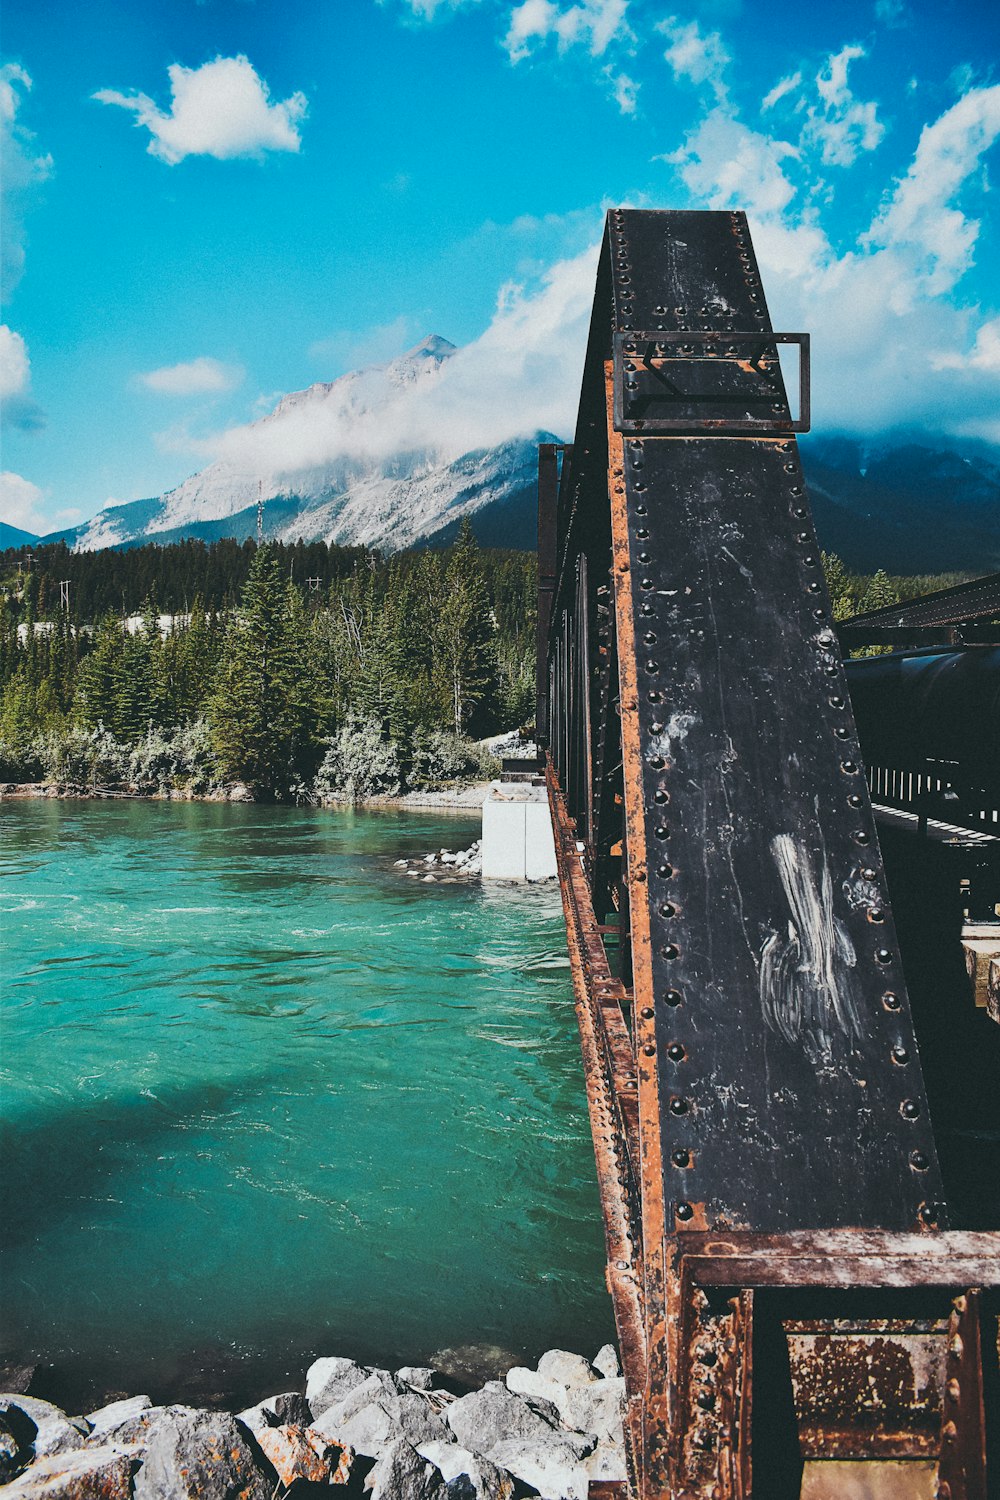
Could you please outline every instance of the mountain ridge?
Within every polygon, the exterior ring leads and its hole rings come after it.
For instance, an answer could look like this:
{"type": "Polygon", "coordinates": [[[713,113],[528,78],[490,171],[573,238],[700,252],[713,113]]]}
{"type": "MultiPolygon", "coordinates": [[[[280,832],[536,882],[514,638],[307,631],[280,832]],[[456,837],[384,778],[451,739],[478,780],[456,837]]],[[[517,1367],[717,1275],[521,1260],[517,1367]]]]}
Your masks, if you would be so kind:
{"type": "MultiPolygon", "coordinates": [[[[282,396],[270,413],[219,438],[220,453],[212,462],[163,495],[106,507],[88,522],[29,541],[64,541],[78,551],[193,538],[252,537],[257,533],[257,499],[264,500],[264,535],[286,541],[301,539],[374,547],[386,552],[447,541],[467,516],[482,544],[534,548],[537,538],[536,499],[537,443],[561,440],[549,431],[524,432],[487,445],[470,441],[476,428],[463,425],[459,366],[452,363],[461,351],[440,335],[432,334],[392,361],[355,370],[282,396]]],[[[873,437],[815,433],[801,440],[800,449],[821,545],[858,571],[927,572],[1000,569],[1000,453],[981,443],[898,429],[873,437]]]]}

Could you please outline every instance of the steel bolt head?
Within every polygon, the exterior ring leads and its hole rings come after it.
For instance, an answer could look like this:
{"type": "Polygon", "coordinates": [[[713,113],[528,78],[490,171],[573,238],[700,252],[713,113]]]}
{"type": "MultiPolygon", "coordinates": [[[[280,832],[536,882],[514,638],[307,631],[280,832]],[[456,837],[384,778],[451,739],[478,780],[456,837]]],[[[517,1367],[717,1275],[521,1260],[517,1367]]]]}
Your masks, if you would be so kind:
{"type": "Polygon", "coordinates": [[[693,1208],[689,1203],[682,1201],[675,1204],[675,1216],[684,1223],[693,1217],[693,1208]]]}
{"type": "Polygon", "coordinates": [[[917,1119],[920,1115],[920,1107],[916,1100],[906,1099],[900,1103],[900,1113],[906,1119],[911,1121],[917,1119]]]}

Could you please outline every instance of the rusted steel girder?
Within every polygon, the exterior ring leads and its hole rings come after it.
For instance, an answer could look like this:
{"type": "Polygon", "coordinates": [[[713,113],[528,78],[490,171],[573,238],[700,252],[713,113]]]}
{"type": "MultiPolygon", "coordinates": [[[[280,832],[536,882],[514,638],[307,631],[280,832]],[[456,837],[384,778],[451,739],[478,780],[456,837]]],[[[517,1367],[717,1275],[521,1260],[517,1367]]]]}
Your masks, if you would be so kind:
{"type": "Polygon", "coordinates": [[[886,1495],[937,1493],[941,1500],[985,1500],[988,1388],[995,1362],[999,1236],[948,1228],[948,1212],[861,759],[795,446],[797,430],[785,393],[776,345],[805,337],[773,337],[743,215],[616,212],[608,216],[574,445],[564,451],[558,486],[544,485],[540,532],[556,538],[547,567],[549,787],[609,1254],[609,1276],[626,1378],[630,1486],[640,1500],[771,1500],[849,1492],[840,1465],[876,1465],[886,1495]],[[619,939],[617,974],[603,940],[614,911],[619,939]]]}

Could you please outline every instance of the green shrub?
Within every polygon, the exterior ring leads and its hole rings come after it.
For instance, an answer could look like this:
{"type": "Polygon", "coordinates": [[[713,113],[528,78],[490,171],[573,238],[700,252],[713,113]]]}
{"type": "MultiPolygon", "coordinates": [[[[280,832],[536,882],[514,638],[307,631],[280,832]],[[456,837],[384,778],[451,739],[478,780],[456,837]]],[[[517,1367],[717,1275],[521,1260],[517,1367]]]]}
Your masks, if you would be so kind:
{"type": "Polygon", "coordinates": [[[344,725],[330,741],[314,783],[315,791],[320,800],[339,800],[358,802],[377,796],[395,796],[401,792],[403,785],[403,769],[399,745],[383,737],[380,726],[373,720],[349,714],[344,725]]]}

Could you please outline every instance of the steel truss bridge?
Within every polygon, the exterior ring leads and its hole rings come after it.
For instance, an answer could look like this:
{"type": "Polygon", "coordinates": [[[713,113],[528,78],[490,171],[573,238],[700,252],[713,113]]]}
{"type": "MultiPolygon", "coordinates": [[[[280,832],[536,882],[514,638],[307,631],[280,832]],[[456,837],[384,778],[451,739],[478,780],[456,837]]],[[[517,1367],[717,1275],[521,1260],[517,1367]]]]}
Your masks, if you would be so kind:
{"type": "Polygon", "coordinates": [[[1000,650],[963,645],[959,622],[996,643],[1000,583],[934,609],[924,601],[838,626],[831,614],[795,436],[808,427],[808,336],[774,332],[743,213],[614,211],[607,216],[574,444],[539,450],[539,722],[555,834],[608,1253],[607,1274],[625,1372],[629,1496],[732,1500],[984,1500],[1000,1493],[997,1365],[1000,1197],[996,1056],[1000,1030],[965,994],[959,930],[972,901],[995,920],[1000,893],[997,738],[1000,721],[1000,650]],[[868,641],[921,648],[844,665],[842,650],[868,641]],[[784,368],[797,353],[800,390],[789,400],[784,368]]]}

